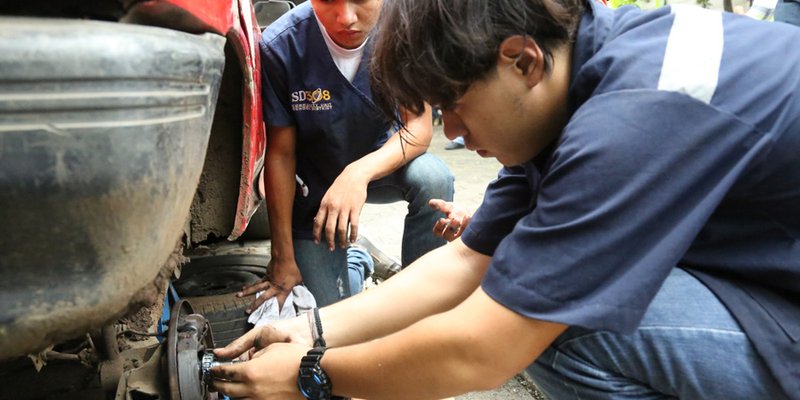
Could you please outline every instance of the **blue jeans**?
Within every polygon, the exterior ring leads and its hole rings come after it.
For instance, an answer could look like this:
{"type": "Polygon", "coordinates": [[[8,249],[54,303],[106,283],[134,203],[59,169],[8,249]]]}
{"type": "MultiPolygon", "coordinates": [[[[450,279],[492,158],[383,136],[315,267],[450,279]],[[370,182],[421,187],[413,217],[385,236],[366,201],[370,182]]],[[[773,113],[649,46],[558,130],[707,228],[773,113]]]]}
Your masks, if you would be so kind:
{"type": "Polygon", "coordinates": [[[676,268],[670,275],[648,309],[637,331],[630,335],[622,335],[573,327],[564,332],[527,370],[539,388],[551,399],[740,399],[786,399],[785,395],[748,339],[728,311],[702,283],[683,270],[676,268]]]}
{"type": "MultiPolygon", "coordinates": [[[[402,244],[402,265],[407,265],[426,253],[444,244],[446,240],[432,235],[432,229],[436,221],[444,215],[431,209],[427,204],[430,199],[437,198],[452,201],[454,190],[454,179],[448,167],[438,158],[428,153],[424,153],[393,173],[368,185],[367,203],[385,204],[401,201],[408,201],[408,212],[405,217],[402,244]]],[[[360,291],[361,285],[351,285],[346,249],[337,248],[332,252],[328,250],[326,243],[315,244],[310,240],[294,239],[295,258],[306,286],[314,296],[319,306],[326,306],[360,291]]],[[[357,266],[353,266],[353,283],[359,279],[363,282],[365,275],[357,266]]]]}
{"type": "Polygon", "coordinates": [[[369,253],[365,250],[359,247],[352,246],[347,249],[347,259],[349,286],[351,295],[361,293],[365,281],[369,275],[371,275],[374,270],[374,261],[369,253]]]}
{"type": "Polygon", "coordinates": [[[776,21],[788,23],[800,27],[800,2],[793,0],[779,0],[776,6],[774,20],[776,21]]]}

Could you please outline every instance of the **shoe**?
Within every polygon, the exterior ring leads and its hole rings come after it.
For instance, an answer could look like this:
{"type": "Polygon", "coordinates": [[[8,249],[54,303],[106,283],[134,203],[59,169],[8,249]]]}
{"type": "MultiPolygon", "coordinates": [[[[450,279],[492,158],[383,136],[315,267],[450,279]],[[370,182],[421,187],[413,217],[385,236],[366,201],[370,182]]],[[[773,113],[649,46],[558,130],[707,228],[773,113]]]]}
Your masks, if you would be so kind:
{"type": "Polygon", "coordinates": [[[359,235],[357,240],[356,245],[367,251],[373,259],[374,265],[374,270],[371,275],[374,282],[385,281],[402,269],[402,265],[395,259],[379,249],[364,235],[359,235]]]}
{"type": "Polygon", "coordinates": [[[466,146],[462,143],[460,143],[456,141],[451,141],[445,145],[444,148],[446,150],[451,150],[462,149],[466,146]]]}

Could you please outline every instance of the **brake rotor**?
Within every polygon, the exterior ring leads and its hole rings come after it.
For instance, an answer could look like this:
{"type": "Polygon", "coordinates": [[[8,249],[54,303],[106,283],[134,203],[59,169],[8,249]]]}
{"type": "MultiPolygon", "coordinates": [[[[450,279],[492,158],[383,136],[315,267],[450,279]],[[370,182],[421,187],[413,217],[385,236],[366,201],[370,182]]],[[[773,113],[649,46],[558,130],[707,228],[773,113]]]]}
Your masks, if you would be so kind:
{"type": "Polygon", "coordinates": [[[192,307],[186,300],[180,300],[173,306],[167,334],[167,369],[169,377],[170,400],[203,400],[208,398],[209,393],[203,380],[201,368],[201,360],[207,349],[213,348],[210,327],[207,320],[201,315],[193,313],[192,307]]]}

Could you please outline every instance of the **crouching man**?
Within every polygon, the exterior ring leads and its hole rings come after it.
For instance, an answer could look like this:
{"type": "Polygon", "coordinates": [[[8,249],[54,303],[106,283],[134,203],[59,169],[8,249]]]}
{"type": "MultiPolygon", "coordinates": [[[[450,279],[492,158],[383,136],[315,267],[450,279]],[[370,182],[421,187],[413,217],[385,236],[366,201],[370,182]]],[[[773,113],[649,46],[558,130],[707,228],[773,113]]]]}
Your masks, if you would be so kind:
{"type": "Polygon", "coordinates": [[[385,2],[372,61],[373,83],[386,98],[384,108],[422,111],[427,103],[442,108],[447,138],[463,137],[467,148],[504,164],[461,238],[431,252],[380,287],[308,315],[251,332],[216,354],[231,357],[255,349],[252,361],[217,369],[216,388],[234,397],[266,399],[328,399],[334,395],[375,399],[433,399],[496,386],[527,367],[539,387],[552,399],[605,398],[800,399],[800,95],[800,52],[789,52],[800,40],[800,30],[784,24],[765,24],[739,16],[677,5],[646,13],[629,7],[613,11],[588,0],[394,0],[385,2]],[[754,84],[741,85],[741,75],[754,84]]]}

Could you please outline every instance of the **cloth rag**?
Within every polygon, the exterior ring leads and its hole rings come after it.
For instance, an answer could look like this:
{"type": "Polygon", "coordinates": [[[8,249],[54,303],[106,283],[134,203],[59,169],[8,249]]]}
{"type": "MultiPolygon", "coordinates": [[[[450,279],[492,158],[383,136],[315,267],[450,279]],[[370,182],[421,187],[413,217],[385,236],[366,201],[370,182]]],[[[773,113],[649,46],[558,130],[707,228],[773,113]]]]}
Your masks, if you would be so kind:
{"type": "MultiPolygon", "coordinates": [[[[261,304],[257,309],[252,312],[248,318],[248,322],[257,327],[263,325],[279,320],[292,318],[311,310],[316,307],[316,302],[312,293],[304,285],[298,285],[293,287],[286,299],[282,308],[279,308],[277,299],[273,297],[261,304]]],[[[261,296],[265,291],[256,293],[256,297],[261,296]]]]}

